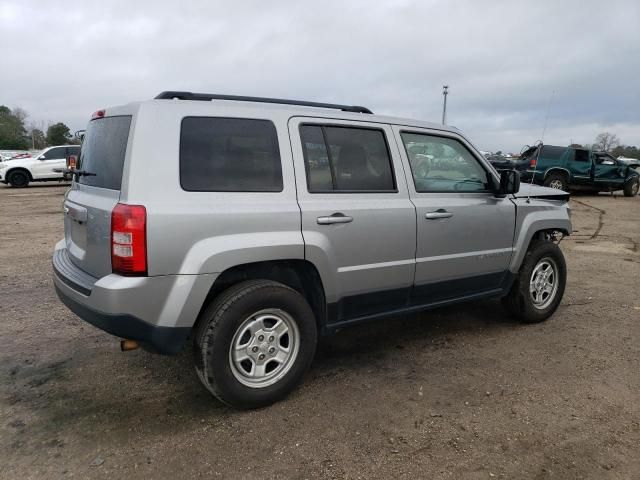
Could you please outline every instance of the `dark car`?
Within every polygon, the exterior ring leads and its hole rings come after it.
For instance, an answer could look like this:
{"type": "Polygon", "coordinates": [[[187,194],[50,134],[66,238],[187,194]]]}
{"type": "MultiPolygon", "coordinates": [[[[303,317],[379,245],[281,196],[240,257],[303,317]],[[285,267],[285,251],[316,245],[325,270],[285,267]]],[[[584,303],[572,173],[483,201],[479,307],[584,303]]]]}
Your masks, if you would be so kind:
{"type": "Polygon", "coordinates": [[[624,190],[624,196],[634,196],[638,194],[640,182],[640,174],[637,170],[640,163],[625,163],[604,152],[597,152],[586,149],[547,145],[528,147],[517,161],[512,162],[508,165],[501,163],[493,163],[496,170],[503,170],[508,168],[518,170],[523,182],[532,182],[541,185],[566,191],[571,190],[583,190],[596,192],[624,190]]]}

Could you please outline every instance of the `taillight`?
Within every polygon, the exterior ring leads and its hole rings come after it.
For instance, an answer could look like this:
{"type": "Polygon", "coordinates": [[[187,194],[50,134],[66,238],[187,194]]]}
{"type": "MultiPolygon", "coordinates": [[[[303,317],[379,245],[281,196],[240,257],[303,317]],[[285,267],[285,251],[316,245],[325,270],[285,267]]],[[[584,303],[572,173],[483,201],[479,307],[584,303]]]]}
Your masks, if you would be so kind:
{"type": "Polygon", "coordinates": [[[537,160],[534,156],[534,158],[531,158],[530,163],[530,168],[535,168],[537,164],[537,160]]]}
{"type": "Polygon", "coordinates": [[[99,110],[93,113],[91,119],[92,120],[99,118],[103,118],[105,115],[105,110],[103,109],[104,110],[99,110]]]}
{"type": "Polygon", "coordinates": [[[124,275],[146,275],[147,271],[146,246],[146,210],[144,206],[122,204],[118,203],[113,210],[111,218],[111,256],[113,273],[124,275]]]}

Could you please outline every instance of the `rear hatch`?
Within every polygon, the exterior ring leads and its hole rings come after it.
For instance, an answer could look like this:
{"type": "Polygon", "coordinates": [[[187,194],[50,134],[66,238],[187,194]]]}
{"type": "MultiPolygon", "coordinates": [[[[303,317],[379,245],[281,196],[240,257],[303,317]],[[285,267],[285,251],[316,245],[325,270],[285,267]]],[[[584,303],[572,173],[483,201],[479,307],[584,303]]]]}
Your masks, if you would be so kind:
{"type": "Polygon", "coordinates": [[[120,197],[123,171],[132,117],[129,115],[96,118],[90,121],[83,142],[77,168],[86,174],[77,177],[66,197],[64,203],[65,221],[65,239],[69,258],[76,266],[95,277],[100,278],[111,273],[111,214],[120,197]]]}

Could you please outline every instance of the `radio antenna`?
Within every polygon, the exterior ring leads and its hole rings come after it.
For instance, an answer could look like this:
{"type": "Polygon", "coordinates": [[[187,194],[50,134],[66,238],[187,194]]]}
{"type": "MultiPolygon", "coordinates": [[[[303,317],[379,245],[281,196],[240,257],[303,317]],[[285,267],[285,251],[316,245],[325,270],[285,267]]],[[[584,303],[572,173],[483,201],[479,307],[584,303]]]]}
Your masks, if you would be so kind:
{"type": "Polygon", "coordinates": [[[548,101],[547,106],[545,118],[544,127],[542,133],[540,142],[543,142],[547,127],[548,123],[549,115],[550,111],[550,107],[555,94],[555,90],[553,90],[551,95],[548,101]]]}
{"type": "MultiPolygon", "coordinates": [[[[537,146],[535,163],[530,185],[534,184],[535,177],[537,169],[537,165],[539,160],[539,156],[544,144],[544,138],[546,131],[548,123],[549,116],[551,103],[553,99],[555,94],[555,90],[553,90],[547,104],[544,125],[542,132],[541,139],[534,144],[537,146]]],[[[527,199],[527,203],[530,203],[530,190],[527,199]]]]}

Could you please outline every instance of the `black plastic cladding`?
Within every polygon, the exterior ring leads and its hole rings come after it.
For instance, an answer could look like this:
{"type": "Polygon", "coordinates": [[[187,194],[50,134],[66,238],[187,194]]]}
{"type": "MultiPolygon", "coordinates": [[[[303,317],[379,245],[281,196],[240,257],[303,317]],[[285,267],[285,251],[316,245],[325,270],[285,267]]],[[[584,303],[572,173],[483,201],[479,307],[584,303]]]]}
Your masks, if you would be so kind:
{"type": "Polygon", "coordinates": [[[157,95],[154,99],[168,99],[191,100],[207,101],[216,100],[225,100],[251,102],[291,105],[335,109],[350,112],[372,114],[371,110],[365,107],[359,106],[344,105],[324,103],[292,100],[271,98],[214,94],[196,93],[181,91],[164,91],[157,95]]]}

